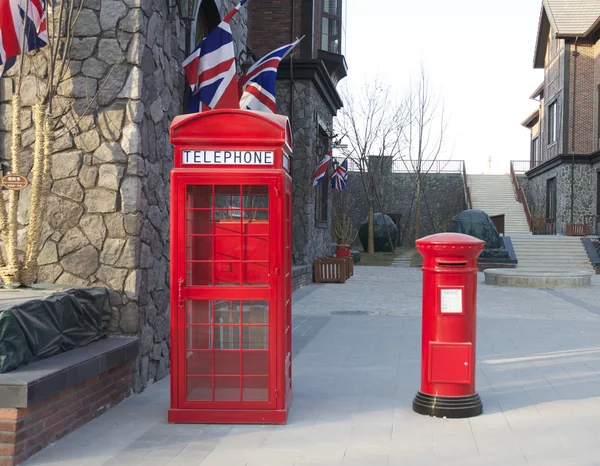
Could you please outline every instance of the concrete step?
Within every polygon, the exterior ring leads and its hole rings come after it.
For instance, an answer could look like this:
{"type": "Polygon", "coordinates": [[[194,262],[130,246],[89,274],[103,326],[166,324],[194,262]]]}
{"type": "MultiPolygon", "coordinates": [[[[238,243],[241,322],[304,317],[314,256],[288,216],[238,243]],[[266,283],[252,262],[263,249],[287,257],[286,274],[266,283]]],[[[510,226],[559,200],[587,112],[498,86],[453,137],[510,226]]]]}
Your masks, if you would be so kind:
{"type": "MultiPolygon", "coordinates": [[[[550,254],[550,253],[546,253],[546,250],[536,250],[530,249],[525,251],[519,247],[519,256],[524,258],[531,257],[544,257],[548,254],[549,258],[555,257],[550,254]]],[[[568,253],[568,257],[565,258],[566,261],[571,260],[576,260],[579,258],[584,258],[587,260],[588,256],[584,254],[580,254],[576,251],[564,250],[560,253],[568,253]]]]}
{"type": "Polygon", "coordinates": [[[542,255],[538,256],[530,256],[519,254],[517,259],[526,261],[533,260],[543,262],[553,262],[562,263],[579,262],[583,261],[584,262],[589,262],[588,256],[582,257],[565,258],[547,257],[542,255]]]}
{"type": "Polygon", "coordinates": [[[549,270],[555,269],[560,270],[583,270],[594,271],[579,237],[532,235],[528,236],[515,236],[511,238],[518,262],[517,268],[535,268],[549,270]]]}
{"type": "Polygon", "coordinates": [[[511,180],[509,176],[505,175],[468,175],[467,180],[470,190],[473,208],[482,210],[491,216],[500,215],[504,215],[505,225],[505,231],[507,235],[514,234],[525,234],[529,233],[529,228],[522,205],[516,200],[511,180]]]}

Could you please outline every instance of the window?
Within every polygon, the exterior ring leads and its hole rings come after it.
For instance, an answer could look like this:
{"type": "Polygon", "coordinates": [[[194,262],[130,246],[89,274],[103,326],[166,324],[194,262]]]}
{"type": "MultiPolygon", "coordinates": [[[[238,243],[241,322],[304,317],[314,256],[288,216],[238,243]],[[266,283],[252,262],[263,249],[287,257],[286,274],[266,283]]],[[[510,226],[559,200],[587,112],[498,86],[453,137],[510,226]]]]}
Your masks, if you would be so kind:
{"type": "MultiPolygon", "coordinates": [[[[188,51],[194,51],[198,45],[214,28],[218,26],[221,20],[219,12],[214,0],[199,0],[195,2],[195,9],[193,15],[195,19],[191,22],[189,33],[188,51]]],[[[191,113],[199,111],[200,101],[200,94],[191,95],[187,81],[183,91],[183,96],[184,108],[187,108],[186,113],[191,113]]],[[[189,4],[193,3],[193,0],[187,0],[189,4]]]]}
{"type": "Polygon", "coordinates": [[[186,249],[186,286],[225,286],[264,287],[269,286],[269,194],[268,187],[263,185],[234,185],[228,186],[214,185],[188,185],[186,192],[185,227],[186,249]]]}
{"type": "Polygon", "coordinates": [[[196,2],[194,18],[196,19],[191,23],[190,46],[190,51],[195,49],[202,39],[220,23],[220,15],[216,4],[214,0],[203,0],[196,2]]]}
{"type": "Polygon", "coordinates": [[[324,0],[323,5],[321,39],[321,49],[332,53],[341,54],[341,0],[324,0]]]}
{"type": "MultiPolygon", "coordinates": [[[[315,187],[315,220],[317,225],[326,223],[328,218],[328,203],[329,179],[327,173],[320,183],[320,184],[315,187]]],[[[326,131],[320,127],[316,147],[315,165],[320,162],[329,149],[329,139],[326,131]]]]}
{"type": "Polygon", "coordinates": [[[537,135],[531,142],[531,168],[537,166],[540,161],[539,154],[539,138],[537,135]]]}
{"type": "Polygon", "coordinates": [[[557,140],[557,105],[556,100],[548,106],[548,145],[554,144],[557,140]]]}

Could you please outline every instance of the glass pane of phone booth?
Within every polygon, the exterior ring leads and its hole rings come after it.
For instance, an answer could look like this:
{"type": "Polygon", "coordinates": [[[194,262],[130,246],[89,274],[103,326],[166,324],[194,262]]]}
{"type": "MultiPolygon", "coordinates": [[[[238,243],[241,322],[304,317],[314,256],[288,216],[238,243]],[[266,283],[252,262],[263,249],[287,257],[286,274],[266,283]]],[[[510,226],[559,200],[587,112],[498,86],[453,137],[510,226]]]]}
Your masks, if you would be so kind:
{"type": "Polygon", "coordinates": [[[185,216],[186,286],[224,286],[263,287],[268,286],[269,270],[269,195],[267,186],[233,185],[229,186],[193,185],[187,186],[185,216]]]}
{"type": "Polygon", "coordinates": [[[268,301],[254,300],[188,300],[185,315],[186,334],[185,352],[186,356],[186,400],[191,401],[268,401],[269,395],[269,308],[268,301]]]}
{"type": "MultiPolygon", "coordinates": [[[[269,352],[272,346],[269,331],[269,301],[257,299],[213,300],[187,300],[185,312],[185,365],[186,379],[185,400],[193,402],[269,402],[269,352]]],[[[185,256],[186,286],[233,287],[240,289],[248,287],[269,287],[269,186],[243,185],[187,185],[186,190],[185,217],[185,256]]]]}

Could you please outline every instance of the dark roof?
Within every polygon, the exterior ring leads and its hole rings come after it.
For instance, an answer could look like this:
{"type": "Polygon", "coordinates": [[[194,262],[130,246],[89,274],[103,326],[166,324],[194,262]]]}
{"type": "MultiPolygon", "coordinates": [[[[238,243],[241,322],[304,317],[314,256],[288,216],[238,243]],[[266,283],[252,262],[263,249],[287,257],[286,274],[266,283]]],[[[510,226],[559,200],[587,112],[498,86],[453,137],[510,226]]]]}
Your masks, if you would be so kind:
{"type": "Polygon", "coordinates": [[[590,34],[597,28],[600,23],[600,0],[543,0],[538,29],[534,58],[534,68],[544,68],[544,59],[549,31],[552,30],[557,38],[580,37],[585,37],[590,34]]]}

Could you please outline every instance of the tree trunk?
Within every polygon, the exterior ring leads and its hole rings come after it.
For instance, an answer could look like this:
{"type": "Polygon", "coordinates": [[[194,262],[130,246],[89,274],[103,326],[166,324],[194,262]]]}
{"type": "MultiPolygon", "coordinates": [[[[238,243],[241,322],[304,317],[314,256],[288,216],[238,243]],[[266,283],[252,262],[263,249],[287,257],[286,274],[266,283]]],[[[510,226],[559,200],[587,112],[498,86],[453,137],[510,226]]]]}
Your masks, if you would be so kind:
{"type": "MultiPolygon", "coordinates": [[[[17,240],[19,191],[17,190],[10,190],[8,194],[8,205],[7,232],[5,246],[7,254],[7,266],[3,268],[2,279],[6,286],[11,287],[18,287],[20,284],[20,267],[17,249],[17,240]]],[[[21,109],[21,104],[19,90],[17,86],[17,91],[14,95],[12,101],[12,136],[11,159],[11,174],[21,175],[21,133],[20,129],[21,109]]]]}
{"type": "Polygon", "coordinates": [[[417,176],[416,198],[415,221],[415,231],[414,238],[415,242],[419,239],[420,219],[420,204],[421,190],[421,186],[420,173],[417,176]]]}
{"type": "Polygon", "coordinates": [[[33,116],[36,138],[34,149],[34,162],[32,170],[31,191],[31,196],[29,210],[29,222],[27,238],[25,261],[22,275],[26,285],[29,286],[34,282],[37,272],[37,259],[44,215],[43,213],[44,177],[46,142],[50,140],[51,135],[46,132],[50,130],[46,123],[47,120],[46,109],[44,105],[37,104],[33,108],[33,116]]]}
{"type": "Polygon", "coordinates": [[[374,249],[374,210],[372,200],[369,205],[368,220],[368,253],[372,254],[375,252],[374,249]]]}

